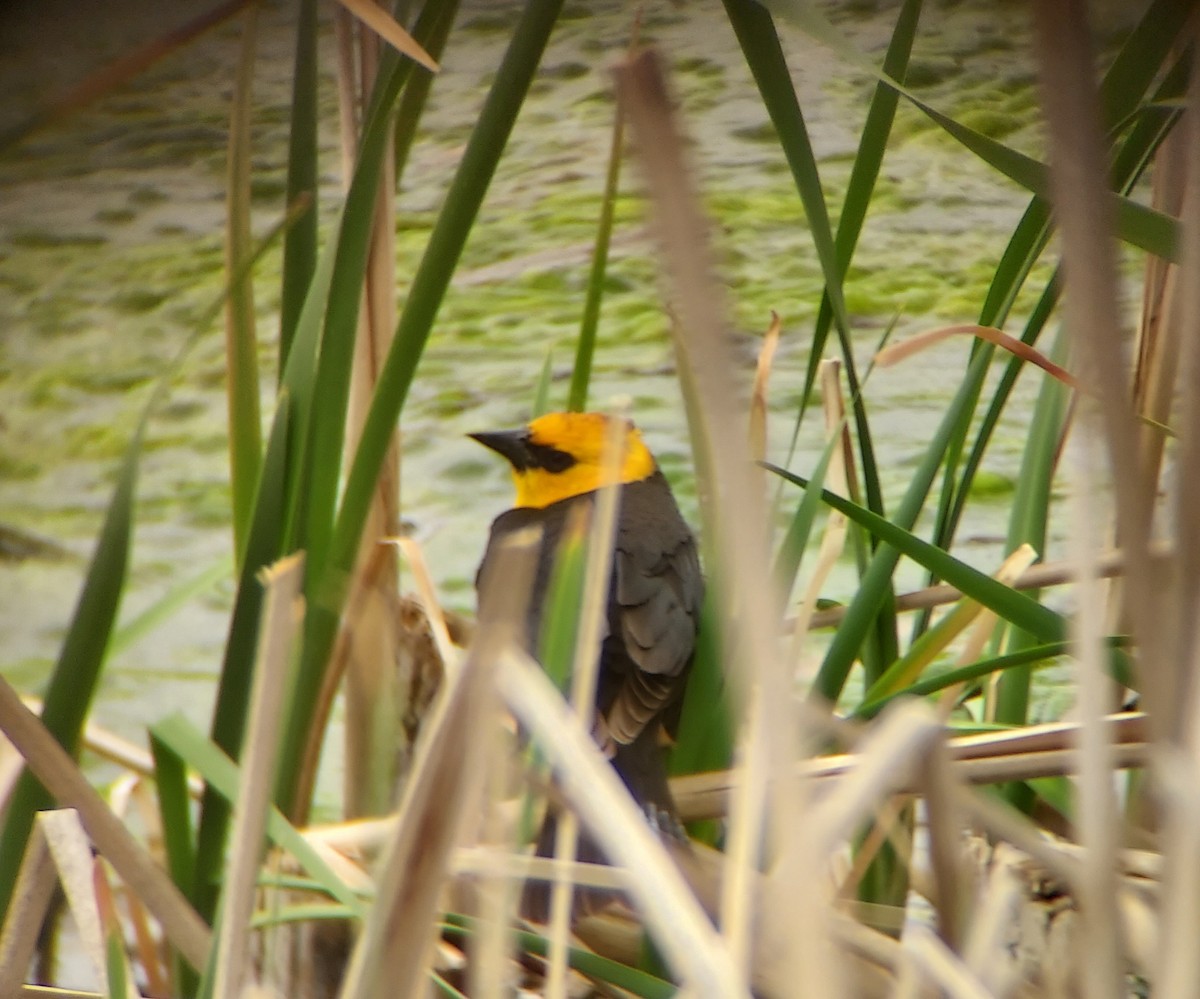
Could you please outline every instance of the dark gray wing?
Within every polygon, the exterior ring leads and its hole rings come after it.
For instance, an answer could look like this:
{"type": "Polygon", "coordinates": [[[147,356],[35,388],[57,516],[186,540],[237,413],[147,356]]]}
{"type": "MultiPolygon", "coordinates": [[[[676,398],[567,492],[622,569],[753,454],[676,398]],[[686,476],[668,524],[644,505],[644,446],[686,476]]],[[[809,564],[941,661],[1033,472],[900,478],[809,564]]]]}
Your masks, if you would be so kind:
{"type": "Polygon", "coordinates": [[[614,687],[605,716],[612,739],[624,745],[634,741],[649,723],[682,695],[694,649],[704,586],[695,542],[660,472],[650,478],[624,487],[614,562],[614,577],[609,616],[610,635],[602,665],[613,674],[605,679],[614,687]]]}

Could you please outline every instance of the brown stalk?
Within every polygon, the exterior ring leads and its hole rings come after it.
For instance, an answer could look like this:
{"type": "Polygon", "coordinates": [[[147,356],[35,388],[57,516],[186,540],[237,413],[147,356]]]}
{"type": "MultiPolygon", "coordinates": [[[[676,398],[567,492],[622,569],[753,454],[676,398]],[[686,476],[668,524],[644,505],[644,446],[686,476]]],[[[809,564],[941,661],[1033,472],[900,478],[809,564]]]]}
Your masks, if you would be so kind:
{"type": "MultiPolygon", "coordinates": [[[[1183,329],[1177,265],[1149,253],[1146,258],[1142,287],[1142,305],[1137,337],[1137,349],[1133,386],[1135,410],[1157,424],[1167,424],[1171,418],[1172,401],[1179,365],[1183,329]]],[[[1186,122],[1169,134],[1156,152],[1151,180],[1151,206],[1175,218],[1181,215],[1187,175],[1186,122]]],[[[1147,501],[1153,503],[1162,464],[1166,436],[1156,426],[1148,425],[1141,431],[1148,473],[1142,485],[1148,492],[1147,501]]]]}
{"type": "MultiPolygon", "coordinates": [[[[396,623],[399,601],[398,561],[395,546],[378,544],[399,532],[399,451],[397,437],[393,435],[365,522],[354,577],[361,582],[363,598],[353,615],[346,615],[344,628],[353,639],[338,645],[346,660],[333,666],[335,673],[344,674],[346,712],[344,806],[346,817],[383,814],[392,806],[399,756],[390,749],[402,741],[396,719],[402,714],[396,664],[399,653],[396,623]]],[[[395,262],[394,155],[389,126],[375,207],[354,356],[347,416],[346,453],[355,453],[382,365],[391,343],[396,323],[395,262]]],[[[375,35],[359,28],[356,117],[343,110],[343,159],[352,163],[357,146],[357,131],[352,122],[361,118],[377,72],[380,45],[375,35]]],[[[399,30],[399,26],[370,0],[345,5],[376,32],[375,18],[384,18],[399,30]]],[[[343,90],[354,93],[353,76],[339,79],[343,90]]]]}
{"type": "MultiPolygon", "coordinates": [[[[1172,681],[1169,721],[1171,738],[1198,757],[1195,729],[1200,683],[1196,668],[1200,662],[1200,637],[1197,633],[1196,607],[1200,605],[1200,526],[1195,515],[1196,496],[1200,495],[1200,345],[1195,334],[1200,322],[1200,286],[1194,278],[1200,269],[1200,121],[1200,80],[1194,66],[1188,89],[1188,110],[1181,130],[1186,144],[1187,182],[1183,198],[1183,231],[1181,292],[1176,298],[1182,336],[1179,388],[1182,414],[1174,490],[1177,571],[1167,624],[1178,636],[1172,659],[1154,663],[1156,668],[1146,672],[1164,672],[1172,681]]],[[[1190,42],[1194,46],[1200,34],[1200,22],[1193,16],[1190,42]]]]}
{"type": "MultiPolygon", "coordinates": [[[[847,423],[840,371],[840,361],[833,359],[820,361],[819,378],[822,389],[822,403],[826,432],[835,448],[828,466],[827,479],[831,489],[841,495],[849,495],[853,470],[852,444],[847,423]]],[[[790,662],[799,662],[804,639],[818,613],[816,608],[821,589],[843,551],[848,530],[848,520],[844,514],[831,510],[827,517],[815,563],[810,574],[793,623],[787,629],[793,633],[790,662]]]]}

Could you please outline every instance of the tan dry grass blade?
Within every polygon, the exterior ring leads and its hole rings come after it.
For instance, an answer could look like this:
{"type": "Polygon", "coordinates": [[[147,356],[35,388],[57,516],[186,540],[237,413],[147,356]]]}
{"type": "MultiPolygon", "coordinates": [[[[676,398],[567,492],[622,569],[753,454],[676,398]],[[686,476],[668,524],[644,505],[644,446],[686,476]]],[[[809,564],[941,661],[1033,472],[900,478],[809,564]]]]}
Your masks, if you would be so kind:
{"type": "MultiPolygon", "coordinates": [[[[339,642],[335,672],[344,678],[346,721],[344,729],[346,772],[342,791],[346,816],[379,815],[391,808],[399,769],[394,748],[406,735],[396,720],[407,708],[395,666],[403,641],[396,628],[400,576],[394,547],[379,548],[379,542],[399,533],[399,441],[394,431],[364,523],[352,586],[362,590],[354,614],[345,616],[346,641],[339,642]]],[[[346,420],[346,453],[355,454],[382,364],[393,339],[396,324],[395,249],[395,164],[389,121],[375,202],[354,351],[346,420]]],[[[339,15],[339,98],[344,176],[348,185],[359,144],[359,126],[378,73],[379,40],[367,30],[357,31],[357,47],[351,41],[353,21],[339,15]],[[358,74],[354,72],[354,52],[358,54],[358,74]]],[[[361,17],[359,6],[371,17],[382,18],[401,30],[373,0],[359,0],[345,6],[361,17]]]]}
{"type": "Polygon", "coordinates": [[[1126,551],[1128,583],[1123,592],[1132,632],[1146,662],[1161,664],[1143,672],[1143,691],[1153,726],[1165,724],[1173,702],[1165,684],[1171,644],[1161,622],[1150,559],[1152,507],[1141,477],[1145,474],[1139,428],[1130,397],[1118,290],[1120,286],[1108,178],[1109,151],[1101,124],[1100,103],[1095,86],[1096,73],[1083,3],[1034,3],[1032,10],[1041,99],[1046,120],[1050,162],[1050,191],[1063,253],[1065,323],[1072,342],[1078,377],[1084,388],[1079,398],[1080,428],[1103,438],[1116,504],[1116,542],[1126,551]]]}
{"type": "MultiPolygon", "coordinates": [[[[793,627],[791,662],[799,662],[802,643],[812,623],[820,593],[844,547],[848,528],[846,516],[832,509],[828,514],[815,564],[798,607],[793,627]]],[[[819,364],[819,376],[822,392],[822,404],[827,436],[839,439],[829,463],[827,475],[829,487],[840,495],[848,495],[847,456],[850,452],[850,441],[840,377],[841,361],[826,359],[819,364]]]]}
{"type": "MultiPolygon", "coordinates": [[[[1171,729],[1180,743],[1186,746],[1193,759],[1200,760],[1200,738],[1197,734],[1197,724],[1200,719],[1200,638],[1196,632],[1195,613],[1200,594],[1200,535],[1195,516],[1195,503],[1200,487],[1200,346],[1194,333],[1200,320],[1200,289],[1193,278],[1200,264],[1200,124],[1196,121],[1200,106],[1200,77],[1193,68],[1188,91],[1189,108],[1183,122],[1187,151],[1187,187],[1184,195],[1183,254],[1180,273],[1189,277],[1181,283],[1180,306],[1182,315],[1179,323],[1185,332],[1181,361],[1181,437],[1178,451],[1173,501],[1177,539],[1177,572],[1170,625],[1180,635],[1173,664],[1179,675],[1176,681],[1176,712],[1171,729]]],[[[1197,36],[1193,20],[1192,45],[1197,36]]]]}
{"type": "Polygon", "coordinates": [[[338,0],[342,5],[398,51],[432,72],[439,72],[440,68],[436,61],[382,8],[369,0],[338,0]]]}
{"type": "Polygon", "coordinates": [[[9,908],[0,935],[0,995],[7,996],[17,992],[31,963],[41,928],[57,884],[55,872],[41,824],[36,821],[29,836],[9,908]]]}
{"type": "Polygon", "coordinates": [[[806,834],[817,857],[828,858],[850,838],[857,827],[874,813],[877,804],[896,792],[913,785],[916,767],[942,737],[943,727],[928,706],[918,701],[907,701],[887,710],[864,738],[858,757],[858,766],[811,810],[806,818],[806,834]]]}
{"type": "Polygon", "coordinates": [[[1002,841],[995,847],[988,875],[974,906],[975,916],[961,951],[964,962],[973,975],[995,996],[1007,996],[1016,983],[1018,972],[1016,962],[1006,957],[1012,927],[1016,922],[1026,892],[1015,872],[1024,855],[1002,841]]]}
{"type": "Polygon", "coordinates": [[[964,964],[961,959],[929,930],[919,924],[915,924],[905,933],[904,948],[913,958],[915,964],[925,974],[930,985],[938,986],[939,994],[955,999],[995,999],[992,995],[964,964]]]}
{"type": "Polygon", "coordinates": [[[374,907],[356,947],[340,994],[343,999],[404,999],[422,994],[434,935],[435,913],[465,817],[480,799],[489,743],[485,729],[497,722],[490,708],[490,665],[498,653],[517,636],[517,622],[523,620],[532,574],[537,531],[527,531],[503,544],[483,584],[485,614],[463,668],[447,678],[419,740],[416,760],[399,810],[400,818],[377,877],[378,890],[374,907]]]}
{"type": "Polygon", "coordinates": [[[0,727],[25,758],[31,771],[62,806],[75,808],[94,845],[115,869],[127,886],[138,895],[162,925],[168,939],[194,968],[203,969],[211,942],[211,932],[176,886],[118,820],[82,774],[73,760],[33,714],[23,705],[19,694],[0,676],[0,727]]]}
{"type": "Polygon", "coordinates": [[[1189,892],[1200,880],[1200,852],[1197,848],[1196,830],[1200,828],[1200,798],[1196,793],[1200,770],[1189,753],[1164,747],[1157,754],[1156,778],[1159,782],[1164,809],[1163,845],[1164,849],[1164,881],[1159,913],[1159,936],[1156,957],[1155,995],[1178,999],[1194,993],[1200,961],[1194,937],[1185,939],[1184,934],[1200,922],[1199,902],[1194,892],[1189,892]],[[1183,945],[1183,952],[1170,949],[1183,945]]]}
{"type": "MultiPolygon", "coordinates": [[[[1164,646],[1149,568],[1149,543],[1153,510],[1145,486],[1140,434],[1129,393],[1117,291],[1119,286],[1108,183],[1108,155],[1086,9],[1082,3],[1035,4],[1033,21],[1042,101],[1048,129],[1052,199],[1062,238],[1066,321],[1086,388],[1080,402],[1082,480],[1076,490],[1076,526],[1084,581],[1095,577],[1090,567],[1100,525],[1090,524],[1088,504],[1095,493],[1093,442],[1104,441],[1116,500],[1117,534],[1130,562],[1124,597],[1144,661],[1155,665],[1143,675],[1164,671],[1172,660],[1159,658],[1164,646]]],[[[1107,691],[1100,663],[1103,622],[1098,607],[1098,587],[1082,595],[1079,624],[1082,712],[1080,811],[1083,842],[1088,847],[1079,894],[1086,961],[1084,988],[1089,997],[1118,999],[1124,992],[1115,909],[1114,857],[1116,842],[1109,745],[1099,721],[1107,691]]],[[[1163,689],[1146,678],[1145,693],[1152,714],[1169,710],[1163,689]]]]}
{"type": "MultiPolygon", "coordinates": [[[[1017,590],[1037,589],[1074,582],[1079,577],[1080,567],[1068,560],[1033,565],[1009,584],[1017,590]]],[[[925,609],[955,602],[963,596],[961,591],[947,583],[899,595],[896,599],[896,610],[902,612],[925,609]]],[[[1104,552],[1096,561],[1095,570],[1099,578],[1109,578],[1123,574],[1126,560],[1120,551],[1104,552]]],[[[1155,573],[1161,576],[1170,571],[1173,549],[1161,544],[1151,547],[1151,564],[1155,573]]],[[[843,606],[818,611],[813,615],[810,628],[833,627],[840,623],[846,614],[843,606]]]]}
{"type": "Polygon", "coordinates": [[[264,839],[278,755],[279,728],[288,689],[287,677],[292,646],[299,621],[304,558],[300,553],[286,557],[258,574],[266,590],[241,767],[241,776],[230,839],[233,844],[222,895],[222,914],[218,933],[213,990],[214,999],[236,999],[248,983],[249,925],[254,906],[257,874],[264,847],[264,839]]]}
{"type": "MultiPolygon", "coordinates": [[[[323,678],[314,713],[313,737],[308,741],[297,784],[305,800],[310,799],[315,783],[323,736],[339,690],[353,662],[365,662],[365,646],[379,648],[381,643],[375,624],[389,628],[394,633],[403,614],[394,595],[396,578],[394,549],[389,545],[371,545],[369,560],[358,563],[346,604],[344,620],[323,678]]],[[[376,682],[371,688],[376,696],[361,713],[350,709],[350,703],[359,704],[360,695],[348,695],[347,705],[349,713],[345,725],[347,743],[346,762],[347,795],[357,800],[358,794],[349,790],[349,785],[357,788],[360,783],[359,770],[371,763],[376,753],[392,758],[397,748],[397,740],[385,738],[379,746],[365,745],[366,737],[370,729],[367,719],[371,711],[396,715],[395,699],[389,691],[394,688],[392,673],[379,667],[378,663],[394,663],[397,657],[390,653],[382,656],[369,672],[376,682]]],[[[392,802],[384,801],[376,811],[384,813],[392,802]]],[[[352,817],[358,817],[357,810],[346,806],[352,817]]],[[[392,642],[384,647],[393,651],[398,643],[392,642]]],[[[347,681],[347,690],[355,685],[347,681]]]]}
{"type": "Polygon", "coordinates": [[[506,705],[528,731],[553,770],[565,800],[577,812],[589,834],[616,866],[626,869],[626,889],[645,919],[646,927],[674,972],[703,995],[748,999],[747,987],[737,976],[727,950],[656,836],[652,832],[615,772],[599,750],[590,733],[582,729],[538,664],[513,646],[495,663],[495,677],[506,705]]]}
{"type": "Polygon", "coordinates": [[[437,591],[422,549],[415,539],[406,537],[388,539],[397,545],[407,561],[412,572],[420,601],[429,623],[436,650],[447,668],[455,666],[458,658],[443,609],[437,597],[437,591]]]}
{"type": "Polygon", "coordinates": [[[771,312],[771,322],[760,346],[750,398],[749,431],[748,436],[751,459],[762,462],[767,456],[767,424],[769,379],[781,334],[781,320],[777,313],[771,312]]]}
{"type": "MultiPolygon", "coordinates": [[[[934,743],[926,757],[919,779],[919,785],[925,801],[929,841],[929,862],[933,877],[931,900],[937,914],[939,937],[957,953],[968,924],[967,913],[969,909],[965,880],[960,874],[962,833],[964,826],[953,790],[955,779],[943,737],[934,743]]],[[[912,856],[911,852],[902,856],[912,856]]]]}
{"type": "Polygon", "coordinates": [[[1089,958],[1086,978],[1088,995],[1123,997],[1123,970],[1119,961],[1120,934],[1117,922],[1115,862],[1120,818],[1113,787],[1114,750],[1102,718],[1117,693],[1105,670],[1105,611],[1101,587],[1094,573],[1088,571],[1095,558],[1094,546],[1102,531],[1092,498],[1100,492],[1097,471],[1099,447],[1085,436],[1071,450],[1080,456],[1071,495],[1072,530],[1070,539],[1075,559],[1085,568],[1078,583],[1078,609],[1074,624],[1077,635],[1074,659],[1077,665],[1078,709],[1081,719],[1078,744],[1078,830],[1083,847],[1083,882],[1078,891],[1082,917],[1080,945],[1089,953],[1095,948],[1106,948],[1111,952],[1089,958]]]}
{"type": "MultiPolygon", "coordinates": [[[[1141,314],[1138,329],[1133,388],[1135,410],[1154,424],[1168,424],[1171,419],[1174,392],[1179,370],[1184,328],[1183,304],[1178,266],[1155,255],[1147,254],[1143,273],[1141,314]]],[[[1176,217],[1181,216],[1188,168],[1187,128],[1185,123],[1170,132],[1156,152],[1151,177],[1151,207],[1176,217]]],[[[1148,423],[1141,431],[1146,457],[1146,475],[1142,485],[1149,493],[1147,501],[1152,502],[1158,486],[1166,437],[1157,426],[1148,423]]],[[[1185,241],[1184,252],[1189,252],[1185,241]]]]}
{"type": "MultiPolygon", "coordinates": [[[[661,67],[652,51],[629,57],[616,71],[618,98],[629,122],[651,201],[654,228],[678,321],[672,324],[678,366],[685,391],[697,469],[708,473],[706,516],[710,546],[720,563],[721,605],[740,625],[724,631],[730,644],[724,661],[741,665],[729,678],[736,709],[745,713],[756,698],[761,701],[752,737],[765,739],[765,751],[751,753],[747,762],[766,771],[761,783],[776,788],[766,825],[768,841],[792,850],[790,831],[800,823],[802,789],[790,781],[772,781],[772,768],[797,758],[805,727],[794,715],[791,681],[773,637],[778,634],[783,600],[762,568],[768,564],[765,501],[752,468],[740,457],[745,453],[737,428],[743,425],[739,404],[746,392],[734,376],[739,367],[731,351],[727,308],[710,241],[709,226],[688,168],[682,131],[675,117],[661,67]]],[[[794,892],[785,901],[789,911],[779,914],[791,925],[800,925],[796,945],[784,955],[796,986],[837,998],[836,969],[816,901],[794,892]]]]}
{"type": "MultiPolygon", "coordinates": [[[[1200,346],[1196,342],[1196,324],[1200,319],[1200,292],[1193,277],[1200,260],[1200,129],[1196,114],[1200,104],[1200,75],[1193,66],[1188,91],[1189,108],[1182,124],[1188,175],[1184,197],[1182,280],[1177,302],[1183,337],[1181,366],[1182,414],[1173,501],[1179,549],[1174,591],[1167,595],[1169,614],[1167,625],[1178,637],[1170,660],[1153,664],[1156,672],[1161,667],[1170,701],[1161,707],[1170,712],[1164,738],[1156,751],[1163,829],[1164,885],[1156,966],[1161,970],[1155,994],[1175,998],[1193,990],[1200,973],[1200,953],[1194,943],[1200,931],[1200,854],[1195,833],[1200,821],[1195,779],[1200,771],[1200,645],[1196,632],[1197,594],[1200,590],[1200,553],[1182,548],[1198,544],[1195,503],[1200,475],[1200,399],[1196,390],[1200,371],[1200,346]]],[[[1197,37],[1193,20],[1192,43],[1197,37]]]]}
{"type": "Polygon", "coordinates": [[[37,814],[37,819],[56,870],[59,882],[67,901],[67,905],[77,929],[82,950],[92,967],[102,990],[108,991],[108,982],[105,935],[98,906],[91,846],[75,809],[65,808],[37,814]]]}
{"type": "Polygon", "coordinates": [[[486,674],[483,666],[469,657],[460,674],[450,682],[427,725],[400,812],[401,819],[378,876],[378,890],[375,905],[354,955],[341,992],[342,999],[423,995],[423,982],[433,941],[434,916],[460,825],[469,803],[478,799],[478,773],[471,773],[485,762],[477,750],[487,717],[483,709],[486,699],[486,674]]]}
{"type": "MultiPolygon", "coordinates": [[[[570,703],[583,729],[590,732],[593,728],[596,692],[612,572],[613,548],[620,495],[619,489],[614,485],[600,489],[594,508],[588,538],[586,572],[571,675],[570,703]]],[[[574,888],[563,867],[556,868],[550,899],[549,958],[545,992],[547,999],[566,999],[570,921],[574,888]]],[[[625,415],[618,406],[609,421],[604,446],[604,472],[600,480],[616,482],[624,457],[625,415]]],[[[555,832],[554,858],[574,858],[578,841],[578,822],[573,812],[567,810],[559,818],[555,832]]]]}
{"type": "Polygon", "coordinates": [[[730,820],[728,824],[724,863],[719,926],[727,942],[733,963],[741,976],[749,981],[754,967],[752,950],[754,917],[761,893],[758,889],[757,866],[761,845],[761,830],[768,803],[767,766],[754,757],[767,751],[766,740],[762,738],[758,708],[761,701],[753,698],[744,714],[735,763],[748,778],[733,789],[729,805],[730,820]]]}
{"type": "MultiPolygon", "coordinates": [[[[1075,723],[1062,722],[1023,728],[1001,733],[958,737],[948,741],[947,747],[960,778],[970,783],[985,783],[1073,773],[1077,766],[1074,745],[1079,726],[1075,723]]],[[[672,794],[684,822],[726,815],[726,798],[743,777],[739,770],[681,776],[672,780],[672,794]]],[[[1114,765],[1118,767],[1138,767],[1146,763],[1146,718],[1138,712],[1107,716],[1116,753],[1114,765]]],[[[808,780],[827,781],[840,779],[862,764],[860,754],[852,753],[802,760],[796,767],[796,774],[808,780]]],[[[898,790],[908,793],[914,790],[916,785],[908,784],[898,790]]]]}

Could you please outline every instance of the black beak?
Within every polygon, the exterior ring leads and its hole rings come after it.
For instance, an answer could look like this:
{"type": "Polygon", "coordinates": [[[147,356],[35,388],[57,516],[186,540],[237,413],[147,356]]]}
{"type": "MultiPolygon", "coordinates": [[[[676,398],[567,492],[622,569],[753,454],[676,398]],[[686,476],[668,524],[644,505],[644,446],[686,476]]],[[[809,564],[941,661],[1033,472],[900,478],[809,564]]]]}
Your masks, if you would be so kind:
{"type": "Polygon", "coordinates": [[[528,431],[524,428],[516,430],[472,433],[466,435],[503,456],[520,472],[530,465],[530,456],[528,448],[528,431]]]}

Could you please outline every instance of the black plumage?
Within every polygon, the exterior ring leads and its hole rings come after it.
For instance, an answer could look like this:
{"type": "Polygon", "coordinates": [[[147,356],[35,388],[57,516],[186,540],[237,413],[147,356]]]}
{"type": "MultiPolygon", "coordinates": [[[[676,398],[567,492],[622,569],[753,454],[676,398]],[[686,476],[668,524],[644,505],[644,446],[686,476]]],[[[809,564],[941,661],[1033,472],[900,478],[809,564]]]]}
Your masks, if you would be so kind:
{"type": "MultiPolygon", "coordinates": [[[[669,791],[660,732],[674,735],[685,685],[692,662],[704,588],[694,536],[681,516],[664,476],[656,469],[647,477],[621,486],[604,638],[598,673],[596,708],[611,739],[612,764],[636,801],[665,833],[677,834],[678,824],[669,791]]],[[[489,556],[503,537],[534,524],[543,530],[524,630],[528,648],[535,653],[556,553],[575,506],[595,503],[596,492],[588,492],[541,507],[516,507],[495,519],[477,579],[482,579],[489,556]]],[[[535,887],[526,896],[523,908],[531,918],[544,918],[546,892],[535,887]]],[[[538,853],[548,855],[554,839],[552,815],[539,836],[538,853]]],[[[579,860],[601,860],[598,850],[584,838],[578,852],[579,860]]],[[[594,909],[602,897],[597,893],[584,893],[576,912],[594,909]]]]}

